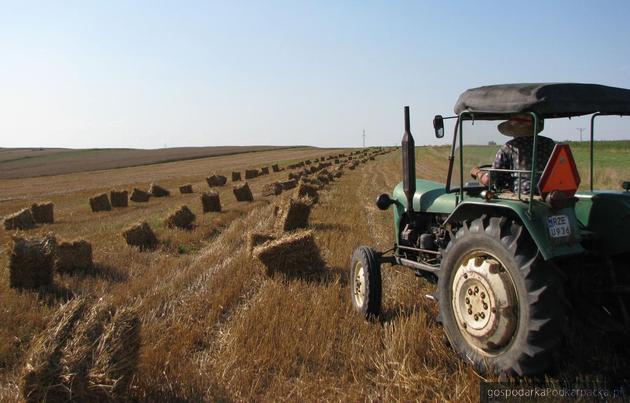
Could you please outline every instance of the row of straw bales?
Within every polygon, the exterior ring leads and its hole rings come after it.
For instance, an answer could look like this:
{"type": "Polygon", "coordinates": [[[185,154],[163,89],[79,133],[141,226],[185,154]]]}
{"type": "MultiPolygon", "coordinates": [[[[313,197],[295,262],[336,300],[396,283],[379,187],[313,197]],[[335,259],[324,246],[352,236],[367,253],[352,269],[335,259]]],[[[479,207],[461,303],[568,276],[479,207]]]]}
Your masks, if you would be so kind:
{"type": "Polygon", "coordinates": [[[25,208],[13,214],[7,215],[3,220],[5,230],[26,230],[35,228],[37,224],[45,224],[54,223],[54,204],[51,202],[44,202],[42,203],[33,203],[30,208],[25,208]]]}
{"type": "Polygon", "coordinates": [[[73,273],[77,271],[88,271],[93,268],[92,247],[87,240],[58,241],[53,233],[49,233],[43,237],[30,239],[17,236],[13,236],[8,248],[9,262],[10,288],[33,289],[53,284],[53,272],[68,273],[73,273]]]}

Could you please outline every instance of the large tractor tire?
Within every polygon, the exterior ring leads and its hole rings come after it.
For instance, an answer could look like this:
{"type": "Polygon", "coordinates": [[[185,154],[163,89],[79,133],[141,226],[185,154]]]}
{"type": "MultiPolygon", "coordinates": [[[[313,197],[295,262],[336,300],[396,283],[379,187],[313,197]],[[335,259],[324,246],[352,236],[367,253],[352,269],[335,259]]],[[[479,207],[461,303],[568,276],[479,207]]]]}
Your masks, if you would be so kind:
{"type": "Polygon", "coordinates": [[[352,303],[355,309],[367,319],[372,319],[376,317],[380,314],[381,306],[382,292],[381,273],[379,260],[374,250],[365,246],[361,246],[354,251],[351,262],[350,271],[350,290],[352,303]]]}
{"type": "Polygon", "coordinates": [[[444,330],[451,345],[481,373],[487,372],[520,375],[530,375],[543,372],[550,366],[552,350],[560,340],[566,317],[566,302],[559,274],[555,266],[543,260],[526,230],[519,223],[504,217],[484,217],[463,223],[445,250],[439,274],[437,295],[444,330]]]}

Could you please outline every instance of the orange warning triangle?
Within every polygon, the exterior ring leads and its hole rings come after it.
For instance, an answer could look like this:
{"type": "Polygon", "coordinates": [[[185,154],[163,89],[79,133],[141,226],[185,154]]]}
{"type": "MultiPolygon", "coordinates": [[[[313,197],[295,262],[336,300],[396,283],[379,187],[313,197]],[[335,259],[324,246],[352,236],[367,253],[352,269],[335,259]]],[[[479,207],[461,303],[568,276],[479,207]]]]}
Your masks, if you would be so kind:
{"type": "Polygon", "coordinates": [[[580,179],[575,162],[573,158],[571,150],[568,144],[557,144],[554,148],[541,177],[538,183],[538,187],[540,194],[544,196],[549,193],[555,190],[563,192],[568,196],[573,196],[578,188],[580,183],[580,179]]]}

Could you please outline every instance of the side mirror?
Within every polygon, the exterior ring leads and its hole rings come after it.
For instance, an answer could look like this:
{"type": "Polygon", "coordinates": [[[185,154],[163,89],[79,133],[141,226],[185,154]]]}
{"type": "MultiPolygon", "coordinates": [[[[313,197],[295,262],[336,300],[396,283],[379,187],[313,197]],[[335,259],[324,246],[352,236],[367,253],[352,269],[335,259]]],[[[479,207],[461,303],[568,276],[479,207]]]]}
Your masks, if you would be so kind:
{"type": "Polygon", "coordinates": [[[435,133],[436,138],[443,138],[444,136],[444,126],[443,117],[440,115],[435,115],[433,122],[435,133]]]}

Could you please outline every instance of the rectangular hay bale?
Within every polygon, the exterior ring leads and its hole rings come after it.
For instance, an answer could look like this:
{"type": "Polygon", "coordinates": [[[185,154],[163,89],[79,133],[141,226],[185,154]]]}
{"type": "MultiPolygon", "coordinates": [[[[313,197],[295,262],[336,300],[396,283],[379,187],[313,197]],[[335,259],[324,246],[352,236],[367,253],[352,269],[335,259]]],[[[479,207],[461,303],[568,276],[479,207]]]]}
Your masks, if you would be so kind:
{"type": "Polygon", "coordinates": [[[233,171],[232,174],[232,182],[241,181],[241,172],[239,171],[233,171]]]}
{"type": "Polygon", "coordinates": [[[275,240],[269,240],[260,245],[253,248],[252,256],[263,264],[266,270],[267,275],[272,275],[277,272],[281,272],[290,275],[308,274],[322,269],[324,265],[319,249],[316,244],[311,230],[293,232],[275,240]]]}
{"type": "Polygon", "coordinates": [[[251,202],[254,200],[253,197],[251,190],[249,187],[247,182],[246,182],[242,185],[237,185],[233,186],[233,192],[237,201],[244,201],[251,202]]]}
{"type": "Polygon", "coordinates": [[[141,250],[150,250],[155,248],[158,244],[158,240],[148,223],[143,221],[135,224],[125,230],[122,235],[128,245],[137,247],[141,250]]]}
{"type": "Polygon", "coordinates": [[[134,202],[140,203],[141,202],[148,202],[150,197],[150,193],[144,191],[137,188],[134,188],[131,195],[130,200],[134,202]]]}
{"type": "Polygon", "coordinates": [[[87,240],[76,240],[74,241],[63,241],[58,244],[54,265],[54,269],[59,272],[65,272],[86,271],[93,268],[92,251],[92,246],[87,240]]]}
{"type": "Polygon", "coordinates": [[[290,198],[283,203],[280,209],[278,219],[276,222],[276,228],[278,232],[287,231],[308,227],[308,222],[313,203],[311,199],[307,197],[302,197],[304,198],[296,199],[290,198]]]}
{"type": "Polygon", "coordinates": [[[111,203],[112,207],[127,207],[128,205],[128,192],[125,190],[111,190],[110,195],[111,203]]]}
{"type": "Polygon", "coordinates": [[[25,208],[11,215],[4,217],[4,226],[5,230],[23,230],[35,228],[35,221],[32,214],[30,209],[25,208]]]}
{"type": "Polygon", "coordinates": [[[33,289],[43,286],[47,286],[53,283],[53,267],[56,250],[56,240],[53,234],[51,233],[42,238],[28,239],[17,237],[13,237],[8,249],[9,255],[9,267],[10,277],[9,282],[11,288],[18,288],[33,289]]]}
{"type": "Polygon", "coordinates": [[[89,199],[89,202],[92,212],[111,211],[112,208],[107,194],[103,193],[98,195],[94,196],[89,199]]]}
{"type": "Polygon", "coordinates": [[[202,209],[203,213],[210,212],[220,212],[221,208],[220,197],[218,192],[205,192],[201,195],[202,209]]]}
{"type": "Polygon", "coordinates": [[[35,223],[54,223],[54,204],[51,202],[45,202],[43,203],[33,203],[30,209],[35,223]]]}
{"type": "Polygon", "coordinates": [[[192,184],[186,184],[179,187],[180,194],[189,194],[193,193],[193,191],[192,184]]]}

